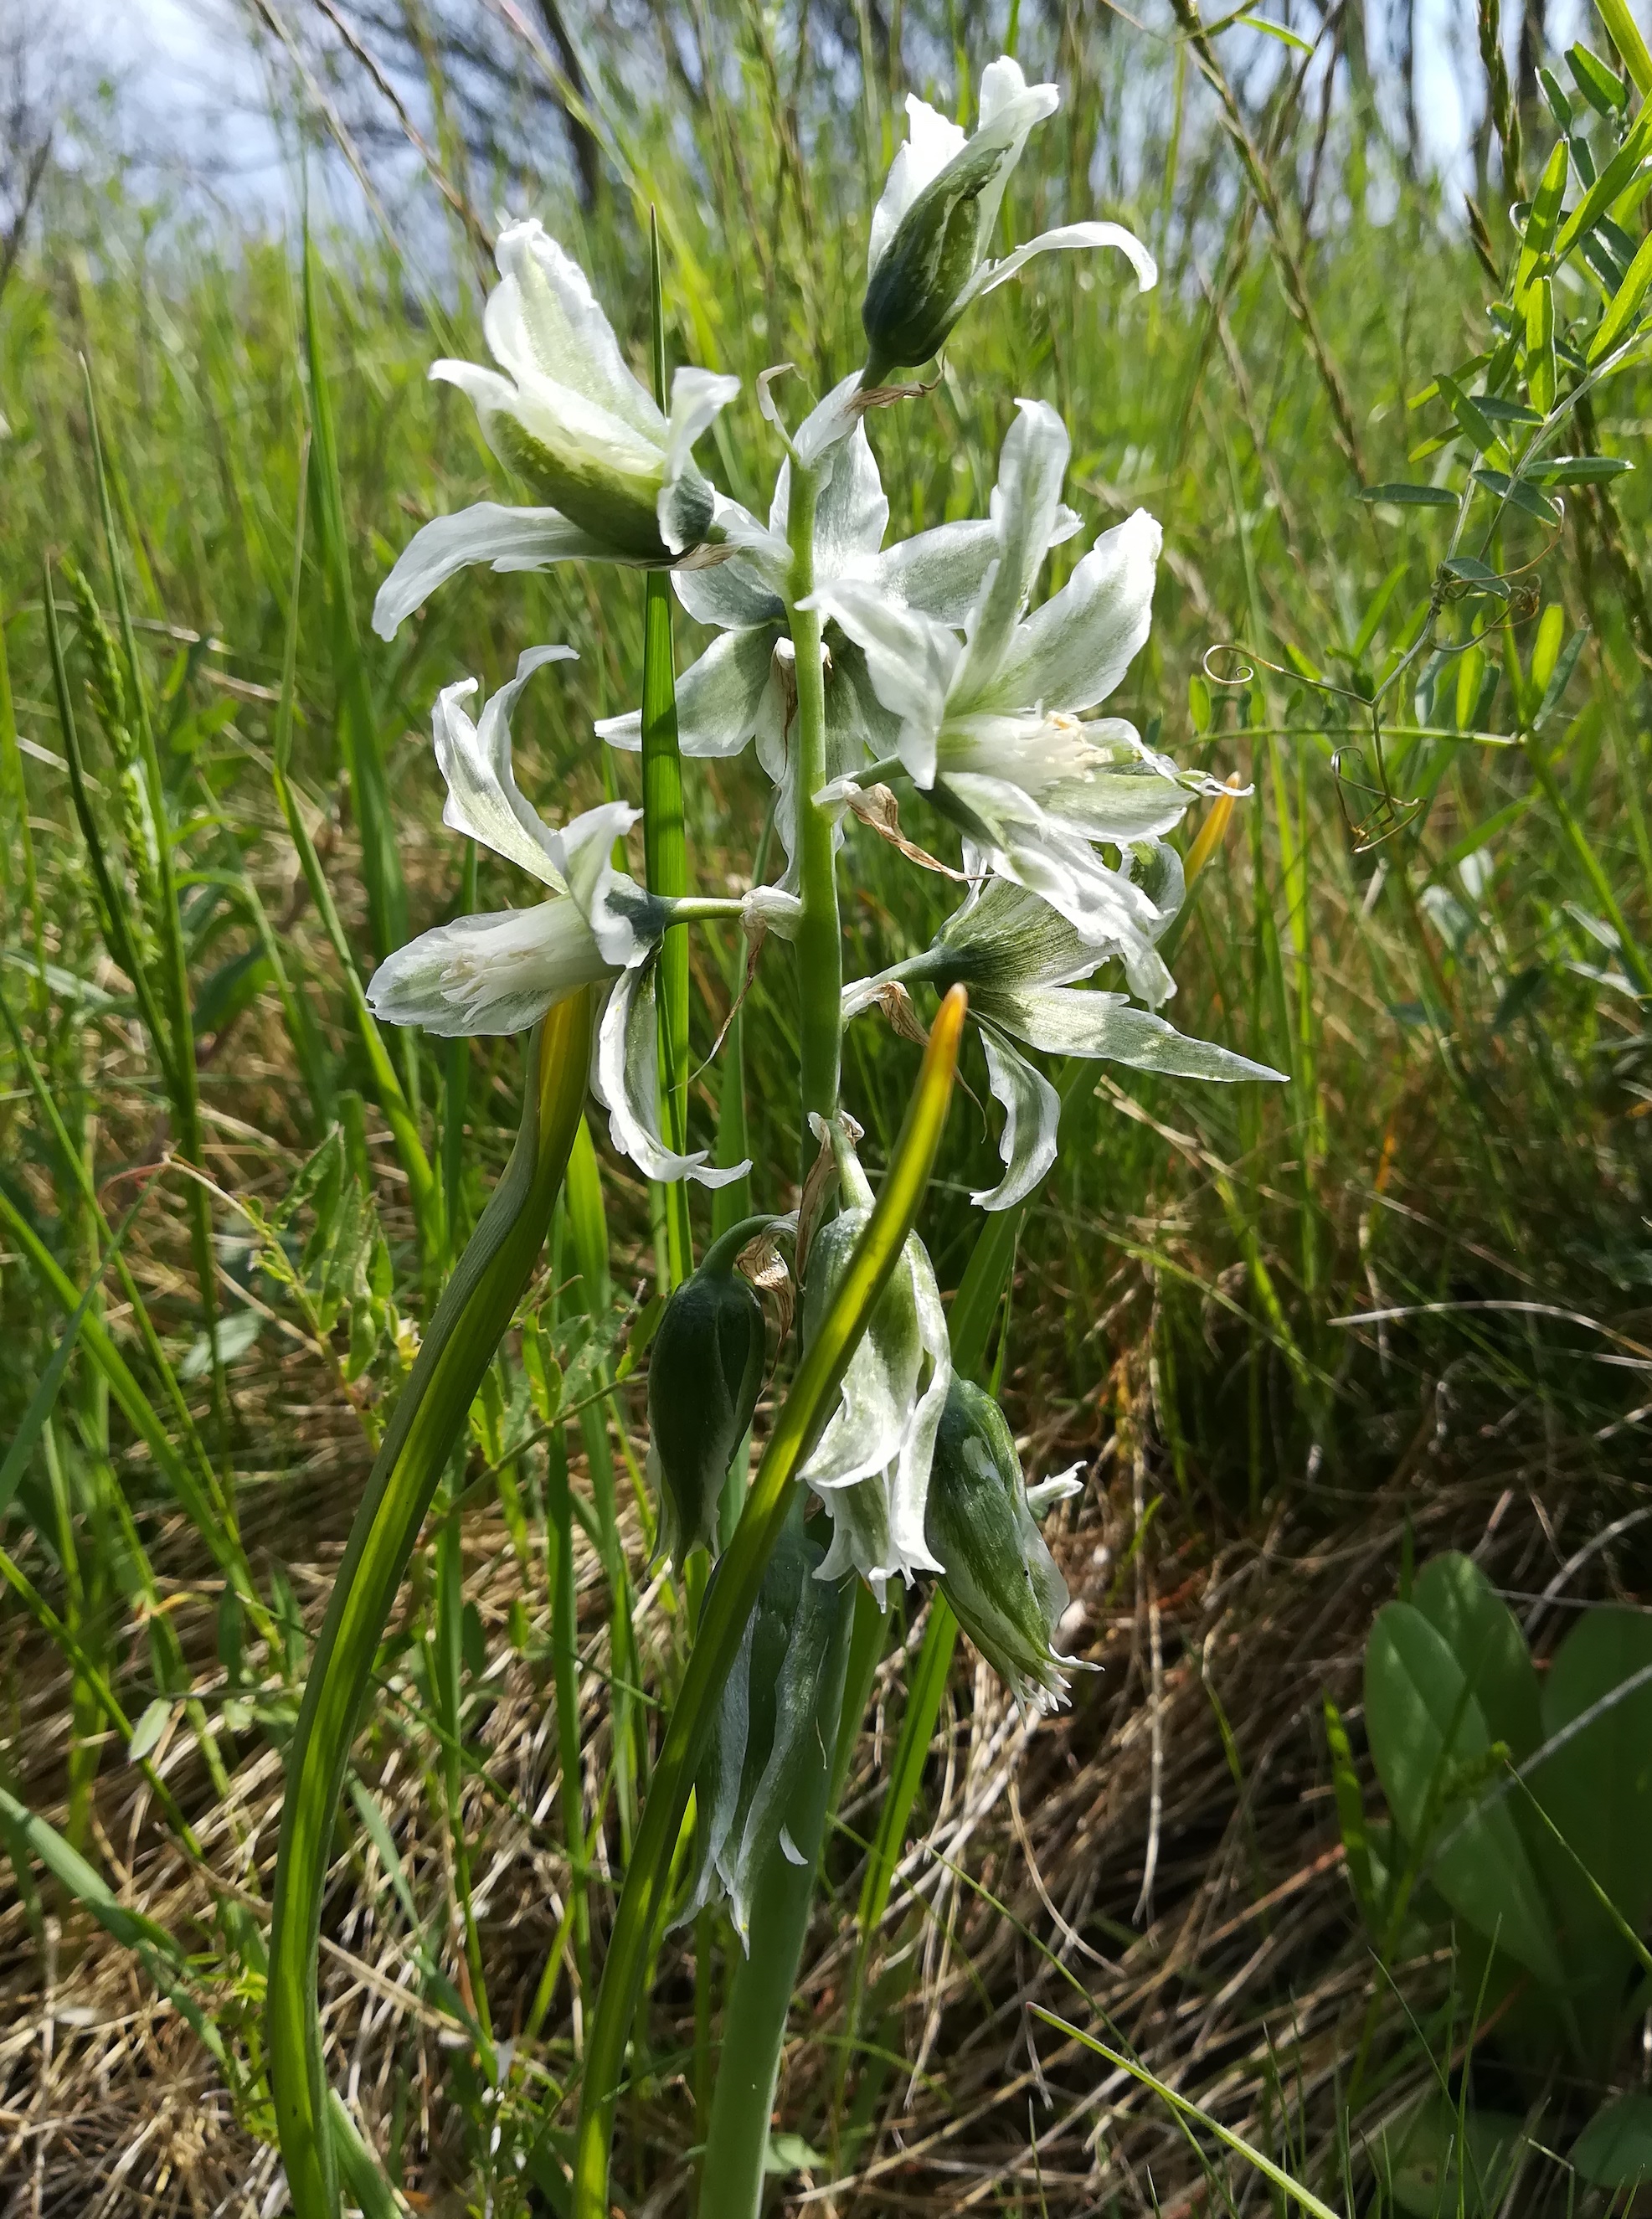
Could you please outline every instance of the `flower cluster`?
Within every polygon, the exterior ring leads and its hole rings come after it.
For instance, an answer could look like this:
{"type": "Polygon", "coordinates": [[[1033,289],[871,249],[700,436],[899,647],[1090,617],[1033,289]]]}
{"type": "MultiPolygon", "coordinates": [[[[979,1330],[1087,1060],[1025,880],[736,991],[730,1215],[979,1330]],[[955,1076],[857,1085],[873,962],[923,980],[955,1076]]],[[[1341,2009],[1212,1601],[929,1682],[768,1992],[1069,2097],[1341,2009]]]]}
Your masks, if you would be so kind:
{"type": "MultiPolygon", "coordinates": [[[[715,488],[692,457],[696,442],[739,389],[734,378],[680,369],[666,413],[633,374],[583,272],[533,220],[505,229],[483,327],[494,366],[443,360],[431,372],[469,398],[491,450],[542,506],[481,503],[423,526],[380,591],[374,623],[385,637],[467,564],[508,573],[575,559],[666,569],[685,610],[714,636],[677,685],[678,740],[686,758],[734,757],[750,746],[774,788],[784,873],[741,898],[662,899],[640,887],[614,861],[637,812],[614,801],[551,829],[523,798],[512,772],[509,718],[529,675],[572,650],[537,647],[473,722],[474,680],[445,688],[432,719],[448,824],[526,871],[546,897],[535,907],[454,919],[391,956],[369,988],[377,1016],[448,1035],[517,1032],[581,986],[606,992],[591,1076],[615,1146],[655,1180],[737,1177],[661,1135],[655,981],[661,935],[674,923],[723,916],[789,936],[837,899],[830,867],[849,811],[893,833],[884,781],[904,780],[956,840],[967,892],[928,947],[841,991],[835,960],[826,988],[829,1028],[879,1007],[916,1026],[910,990],[966,984],[1002,1123],[1003,1178],[972,1198],[989,1210],[1024,1202],[1054,1160],[1059,1097],[1028,1050],[1218,1082],[1278,1076],[1221,1047],[1184,1037],[1158,1013],[1175,989],[1159,946],[1185,892],[1171,833],[1212,780],[1185,773],[1107,708],[1149,636],[1161,531],[1144,510],[1094,538],[1055,592],[1038,597],[1046,558],[1084,531],[1063,495],[1071,441],[1047,403],[1022,399],[1004,439],[988,513],[886,544],[890,513],[865,418],[911,394],[888,377],[934,357],[972,304],[1048,249],[1119,248],[1145,289],[1157,276],[1147,252],[1116,224],[1076,221],[991,260],[1006,185],[1034,128],[1059,97],[1004,58],[984,72],[972,136],[917,101],[870,226],[865,364],[788,431],[765,375],[757,401],[783,451],[766,521],[715,488]]],[[[938,1576],[966,1629],[1025,1704],[1060,1699],[1065,1586],[1038,1530],[1008,1426],[991,1398],[955,1375],[935,1268],[914,1234],[882,1296],[804,1475],[830,1519],[829,1542],[797,1530],[773,1565],[706,1780],[696,1902],[721,1885],[743,1906],[762,1822],[815,1701],[833,1623],[799,1599],[858,1574],[882,1601],[887,1582],[938,1576]]],[[[755,1411],[767,1350],[762,1315],[726,1240],[670,1299],[655,1348],[649,1403],[664,1547],[716,1551],[724,1481],[755,1411]]],[[[873,1199],[833,1094],[806,1103],[835,1172],[837,1209],[810,1234],[800,1321],[805,1345],[829,1309],[873,1199]]],[[[595,728],[616,750],[641,747],[635,711],[595,728]]],[[[804,937],[798,940],[804,1004],[820,1015],[804,937]]]]}

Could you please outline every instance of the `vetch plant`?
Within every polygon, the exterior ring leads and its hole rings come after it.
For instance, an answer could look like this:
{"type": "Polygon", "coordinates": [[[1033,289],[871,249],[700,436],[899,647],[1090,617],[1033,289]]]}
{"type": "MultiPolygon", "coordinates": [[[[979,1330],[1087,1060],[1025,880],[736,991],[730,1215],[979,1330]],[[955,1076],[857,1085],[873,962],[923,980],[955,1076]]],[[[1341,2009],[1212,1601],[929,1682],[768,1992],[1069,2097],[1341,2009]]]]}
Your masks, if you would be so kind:
{"type": "MultiPolygon", "coordinates": [[[[445,687],[432,716],[447,825],[517,866],[543,893],[537,904],[452,919],[388,954],[366,989],[377,1019],[447,1036],[529,1033],[527,1109],[515,1156],[452,1276],[387,1433],[319,1644],[290,1756],[270,1979],[270,2053],[283,2148],[299,2219],[334,2219],[338,2200],[314,1979],[326,1849],[375,1647],[417,1531],[526,1282],[568,1167],[589,1084],[615,1147],[657,1184],[670,1279],[652,1342],[648,1402],[660,1550],[680,1577],[694,1638],[652,1768],[587,2023],[567,2199],[576,2219],[606,2219],[613,2123],[634,2014],[662,1926],[730,1905],[738,1953],[700,2179],[707,2219],[758,2211],[780,2048],[813,1894],[845,1702],[863,1704],[877,1650],[848,1674],[852,1627],[883,1632],[891,1586],[934,1582],[1020,1704],[1057,1704],[1076,1664],[1058,1645],[1067,1592],[1034,1514],[1078,1487],[1073,1474],[1028,1489],[1004,1414],[954,1359],[945,1303],[917,1224],[969,1011],[978,1023],[1003,1124],[1003,1178],[973,1199],[997,1212],[1024,1201],[1054,1159],[1059,1097],[1027,1050],[1222,1082],[1277,1078],[1264,1066],[1178,1033],[1158,1011],[1174,990],[1159,945],[1184,900],[1184,867],[1168,840],[1195,798],[1233,792],[1180,768],[1103,706],[1148,637],[1160,529],[1142,510],[1094,540],[1059,591],[1038,599],[1046,559],[1084,529],[1063,498],[1070,437],[1047,403],[1019,401],[988,513],[885,546],[890,515],[866,419],[916,395],[885,376],[931,357],[973,303],[1045,248],[1118,246],[1146,287],[1152,260],[1116,225],[1076,222],[990,260],[1008,177],[1058,95],[1003,59],[987,69],[972,138],[918,103],[872,225],[865,362],[790,429],[771,373],[755,396],[777,450],[773,496],[762,522],[709,482],[690,451],[735,382],[680,369],[667,414],[657,273],[653,396],[631,372],[582,272],[532,221],[506,229],[484,327],[496,367],[437,364],[473,400],[494,452],[548,507],[479,506],[419,531],[381,590],[375,623],[387,636],[456,569],[601,560],[649,570],[641,708],[597,727],[602,741],[642,755],[643,883],[616,860],[639,814],[618,800],[551,824],[519,787],[509,717],[529,677],[569,650],[537,646],[473,720],[474,681],[445,687]],[[686,929],[738,921],[757,965],[789,947],[797,991],[801,1166],[717,1163],[688,1134],[686,929]],[[899,829],[887,780],[907,786],[957,851],[964,894],[927,949],[845,984],[838,861],[852,817],[920,855],[899,829]],[[735,755],[753,743],[773,788],[785,868],[737,895],[690,892],[681,842],[682,760],[735,755]],[[925,1048],[900,1141],[877,1178],[840,1088],[844,1026],[876,1008],[925,1048]],[[769,1355],[764,1312],[741,1266],[786,1246],[798,1284],[774,1416],[742,1500],[743,1453],[769,1355]],[[696,1271],[686,1188],[763,1179],[765,1214],[725,1223],[696,1271]],[[719,635],[674,690],[666,577],[686,609],[719,635]]],[[[478,2017],[477,2050],[497,2086],[512,2063],[478,2017]]]]}

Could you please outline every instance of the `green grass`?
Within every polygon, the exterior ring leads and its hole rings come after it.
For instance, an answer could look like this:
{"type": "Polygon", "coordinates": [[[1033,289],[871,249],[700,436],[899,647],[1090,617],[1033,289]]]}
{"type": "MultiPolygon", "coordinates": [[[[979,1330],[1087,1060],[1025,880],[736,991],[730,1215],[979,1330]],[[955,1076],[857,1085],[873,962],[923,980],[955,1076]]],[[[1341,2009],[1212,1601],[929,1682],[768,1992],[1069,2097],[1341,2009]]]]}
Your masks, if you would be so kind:
{"type": "MultiPolygon", "coordinates": [[[[1040,1471],[1101,1460],[1057,1547],[1084,1613],[1085,1652],[1109,1669],[1025,1751],[961,1646],[933,1737],[901,1745],[926,1858],[879,1831],[885,1780],[924,1632],[908,1605],[906,1662],[875,1681],[870,1731],[847,1759],[798,2024],[826,2038],[788,2060],[784,2122],[866,2184],[846,2208],[891,2210],[958,2193],[957,2163],[1003,2211],[1143,2208],[1198,2180],[1179,2129],[1121,2092],[1096,2109],[1096,2042],[1132,2046],[1345,2210],[1369,2173],[1361,2137],[1427,2079],[1402,2024],[1419,2013],[1438,2054],[1466,2006],[1429,1967],[1365,1962],[1332,1866],[1282,1900],[1301,1937],[1250,1963],[1269,1899],[1336,1842],[1320,1689],[1349,1697],[1358,1640],[1406,1554],[1483,1542],[1504,1584],[1540,1590],[1574,1551],[1644,1501],[1651,1075],[1634,984],[1652,939],[1643,472],[1508,529],[1504,564],[1589,637],[1534,738],[1538,606],[1394,704],[1384,743],[1390,795],[1420,805],[1368,853],[1376,765],[1347,696],[1408,638],[1449,526],[1358,501],[1334,388],[1372,483],[1425,476],[1436,372],[1481,349],[1487,286],[1441,196],[1405,176],[1367,114],[1339,108],[1311,246],[1291,211],[1314,120],[1263,118],[1253,132],[1287,212],[1282,247],[1194,71],[1122,24],[1060,42],[1068,95],[1011,195],[1019,236],[1071,212],[1133,220],[1164,270],[1140,299],[1113,258],[1053,256],[990,299],[923,399],[872,426],[897,530],[980,512],[1015,395],[1060,408],[1074,438],[1069,492],[1093,530],[1141,503],[1164,522],[1153,637],[1117,703],[1162,745],[1251,787],[1178,929],[1172,1016],[1290,1083],[1233,1091],[1085,1074],[1070,1097],[1057,1169],[1028,1214],[1007,1316],[985,1337],[1004,1397],[1040,1471]],[[1336,2091],[1368,2021],[1382,2065],[1357,2118],[1336,2091]],[[1316,306],[1318,356],[1290,317],[1293,257],[1316,306]],[[1158,1923],[1131,1923],[1155,1841],[1158,1923]],[[1122,192],[1124,120],[1151,187],[1122,192]]],[[[521,646],[574,644],[518,724],[523,786],[553,819],[638,780],[592,718],[640,694],[643,587],[626,574],[465,575],[384,648],[364,612],[388,563],[424,516],[501,488],[464,401],[424,372],[432,355],[481,352],[479,298],[463,278],[439,293],[373,236],[209,233],[125,196],[61,183],[0,301],[0,1439],[34,1435],[1,1526],[6,1642],[0,1829],[12,1851],[4,1982],[20,2010],[51,1980],[114,2016],[119,1954],[208,2017],[228,2094],[190,2163],[214,2195],[268,2181],[262,1973],[283,1749],[330,1580],[390,1400],[461,1233],[503,1165],[515,1126],[520,1054],[379,1036],[351,979],[413,924],[515,898],[485,855],[472,891],[438,793],[428,710],[440,686],[503,681],[521,646]],[[150,1015],[116,942],[66,770],[40,564],[50,557],[86,809],[150,1015]],[[222,1390],[203,1334],[203,1221],[214,1236],[222,1390]],[[102,431],[106,533],[80,352],[102,431]]],[[[599,1961],[652,1753],[686,1654],[683,1599],[651,1583],[625,1331],[655,1271],[649,1200],[599,1141],[531,1301],[472,1417],[470,1459],[417,1551],[388,1644],[327,1906],[333,2084],[363,2060],[357,2102],[394,2178],[433,2191],[560,2178],[599,1961]],[[483,2049],[452,2030],[520,2041],[507,2087],[484,2105],[483,2049]]],[[[554,183],[533,197],[595,275],[637,360],[649,304],[647,203],[657,204],[675,357],[737,371],[717,474],[766,509],[773,455],[752,398],[765,366],[800,406],[856,361],[867,185],[894,145],[879,96],[829,128],[824,62],[806,56],[799,142],[756,18],[730,30],[743,91],[608,119],[624,165],[583,216],[554,183]]],[[[693,2090],[703,2102],[721,1992],[704,1935],[674,1937],[620,2114],[621,2175],[641,2191],[680,2168],[693,2090]]],[[[784,952],[770,947],[741,1023],[744,1122],[760,1164],[797,1162],[796,1011],[784,952]]],[[[844,918],[860,972],[923,945],[953,891],[853,830],[844,918]]],[[[766,799],[753,762],[686,767],[690,884],[718,892],[748,867],[766,799]]],[[[945,1290],[964,1278],[993,1135],[960,1091],[924,1221],[945,1290]]],[[[860,1018],[846,1043],[846,1101],[881,1162],[903,1117],[917,1052],[860,1018]]],[[[693,1067],[720,1032],[741,957],[701,936],[691,979],[693,1067]]],[[[145,1999],[144,2067],[157,2088],[208,2085],[145,1999]]],[[[1647,1586],[1644,1524],[1587,1563],[1590,1591],[1647,1586]]],[[[1643,375],[1607,389],[1599,444],[1638,461],[1643,375]]],[[[715,1068],[691,1088],[696,1145],[717,1128],[715,1068]]],[[[944,852],[947,835],[903,796],[909,836],[944,852]]]]}

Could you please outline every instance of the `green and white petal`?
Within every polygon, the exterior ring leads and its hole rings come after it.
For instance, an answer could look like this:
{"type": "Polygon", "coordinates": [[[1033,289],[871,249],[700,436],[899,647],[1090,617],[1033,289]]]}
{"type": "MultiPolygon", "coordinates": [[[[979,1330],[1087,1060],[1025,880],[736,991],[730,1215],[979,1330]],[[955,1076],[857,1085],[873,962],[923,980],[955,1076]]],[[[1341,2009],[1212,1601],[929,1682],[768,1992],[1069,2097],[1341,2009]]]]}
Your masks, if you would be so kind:
{"type": "Polygon", "coordinates": [[[1174,991],[1174,981],[1152,946],[1164,922],[1154,902],[1125,873],[1110,867],[1083,836],[1046,814],[1024,791],[1006,780],[971,774],[947,777],[934,789],[937,805],[956,820],[967,836],[964,866],[970,873],[987,865],[1052,904],[1097,954],[1121,958],[1133,991],[1154,1006],[1174,991]]]}
{"type": "MultiPolygon", "coordinates": [[[[867,566],[866,575],[890,605],[921,611],[950,627],[961,627],[978,596],[988,569],[999,553],[997,527],[990,519],[966,519],[941,525],[885,549],[867,566]]],[[[1066,511],[1075,530],[1080,520],[1066,511]]]]}
{"type": "Polygon", "coordinates": [[[539,570],[559,562],[578,559],[613,559],[611,548],[551,507],[518,507],[483,500],[454,513],[434,518],[414,534],[379,589],[373,608],[372,626],[381,638],[392,639],[401,624],[457,570],[483,563],[497,573],[539,570]]]}
{"type": "Polygon", "coordinates": [[[659,1128],[658,1029],[655,959],[651,956],[622,973],[616,982],[599,1029],[593,1071],[593,1090],[608,1111],[612,1144],[649,1177],[666,1183],[689,1177],[711,1188],[720,1187],[747,1174],[749,1160],[724,1170],[709,1165],[706,1150],[678,1153],[666,1144],[659,1128]]]}
{"type": "Polygon", "coordinates": [[[1014,1442],[1001,1409],[984,1390],[964,1380],[954,1380],[940,1429],[928,1507],[928,1539],[942,1563],[941,1589],[972,1643],[1007,1685],[1023,1710],[1053,1710],[1066,1698],[1065,1671],[1078,1663],[1054,1648],[1055,1637],[1070,1601],[1067,1587],[1033,1518],[1014,1442]]]}
{"type": "Polygon", "coordinates": [[[1040,896],[1003,877],[977,880],[966,901],[946,919],[935,942],[937,983],[946,986],[960,980],[972,988],[1011,985],[1064,985],[1090,977],[1104,958],[1080,936],[1070,921],[1040,896]]]}
{"type": "Polygon", "coordinates": [[[664,481],[657,498],[656,513],[662,541],[674,556],[699,545],[706,538],[715,519],[717,496],[692,461],[692,448],[721,409],[739,395],[739,379],[687,366],[677,369],[673,380],[670,415],[667,428],[664,481]]]}
{"type": "MultiPolygon", "coordinates": [[[[1044,560],[1062,506],[1059,496],[1070,453],[1070,439],[1059,415],[1045,402],[1020,401],[1018,416],[1004,440],[991,507],[999,551],[966,624],[967,646],[949,693],[949,710],[966,712],[991,687],[1044,560]]],[[[1047,690],[1039,698],[1067,707],[1065,698],[1047,690]]]]}
{"type": "Polygon", "coordinates": [[[535,218],[507,225],[500,234],[494,252],[503,283],[490,296],[483,327],[496,361],[531,369],[618,419],[640,440],[657,450],[664,445],[667,425],[651,395],[627,366],[607,316],[596,300],[585,273],[535,218]]]}
{"type": "Polygon", "coordinates": [[[967,297],[972,300],[988,293],[1015,277],[1028,262],[1041,253],[1066,249],[1116,247],[1129,258],[1136,275],[1140,291],[1150,290],[1157,284],[1158,270],[1154,258],[1141,241],[1123,227],[1106,221],[1085,221],[1054,228],[1019,246],[1002,260],[981,264],[969,286],[967,297]]]}
{"type": "Polygon", "coordinates": [[[637,962],[668,923],[668,906],[612,866],[612,849],[638,820],[640,812],[622,802],[603,804],[572,820],[564,829],[546,830],[547,848],[610,967],[621,970],[637,962]]]}
{"type": "Polygon", "coordinates": [[[868,678],[880,704],[902,724],[898,749],[904,763],[920,786],[932,784],[935,772],[935,749],[949,687],[963,650],[950,629],[918,611],[892,606],[873,582],[846,578],[821,587],[807,604],[834,621],[864,651],[868,678]]]}
{"type": "MultiPolygon", "coordinates": [[[[889,521],[889,505],[862,420],[856,420],[851,434],[836,451],[817,500],[813,549],[816,577],[821,579],[839,575],[879,550],[889,521]]],[[[789,467],[783,465],[781,477],[789,477],[789,467]]]]}
{"type": "Polygon", "coordinates": [[[1060,1097],[1046,1078],[1017,1053],[1003,1033],[984,1019],[979,1026],[992,1093],[1003,1106],[1007,1116],[998,1145],[1005,1174],[996,1188],[972,1192],[971,1201],[989,1212],[1008,1209],[1033,1192],[1056,1159],[1060,1097]]]}
{"type": "Polygon", "coordinates": [[[1286,1075],[1219,1045],[1184,1036],[1156,1014],[1131,1006],[1123,995],[1067,987],[997,987],[979,990],[974,998],[975,1014],[1041,1052],[1093,1058],[1166,1075],[1209,1081],[1282,1080],[1286,1075]]]}
{"type": "Polygon", "coordinates": [[[1141,509],[1102,536],[1076,567],[1065,587],[1020,625],[990,686],[975,705],[1009,711],[1041,705],[1071,712],[1093,707],[1114,692],[1148,636],[1162,530],[1155,519],[1141,509]]]}
{"type": "Polygon", "coordinates": [[[521,793],[513,775],[509,719],[517,699],[532,672],[549,662],[577,659],[573,650],[562,644],[527,649],[519,656],[515,677],[487,701],[478,722],[473,722],[463,703],[477,691],[477,681],[466,680],[442,690],[432,717],[435,752],[448,789],[443,823],[519,866],[547,886],[561,891],[564,885],[550,830],[521,793]]]}
{"type": "MultiPolygon", "coordinates": [[[[767,625],[727,632],[713,641],[706,651],[677,681],[678,741],[683,755],[701,758],[724,758],[741,753],[756,732],[766,691],[770,684],[775,630],[767,625]]],[[[596,734],[614,747],[634,752],[641,748],[641,712],[635,711],[596,723],[596,734]]]]}
{"type": "Polygon", "coordinates": [[[525,1031],[568,994],[611,976],[612,972],[574,901],[559,894],[530,909],[462,917],[422,935],[389,956],[376,970],[365,990],[370,1008],[382,1022],[417,1026],[440,1036],[502,1035],[525,1031]]]}
{"type": "Polygon", "coordinates": [[[899,224],[916,199],[966,146],[966,135],[961,127],[913,94],[905,102],[909,122],[908,139],[896,152],[871,221],[868,241],[868,277],[873,273],[899,224]]]}

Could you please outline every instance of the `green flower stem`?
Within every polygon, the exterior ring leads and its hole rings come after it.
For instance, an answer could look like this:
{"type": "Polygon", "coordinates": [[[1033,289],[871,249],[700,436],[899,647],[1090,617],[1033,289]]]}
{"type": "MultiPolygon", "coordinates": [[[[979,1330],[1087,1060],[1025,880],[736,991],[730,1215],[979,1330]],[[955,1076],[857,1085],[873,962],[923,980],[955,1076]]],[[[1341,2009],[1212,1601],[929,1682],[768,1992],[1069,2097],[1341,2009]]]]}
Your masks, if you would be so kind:
{"type": "Polygon", "coordinates": [[[609,2219],[609,2161],[614,2111],[630,2029],[643,1989],[650,1950],[668,1905],[674,1853],[707,1730],[792,1500],[796,1476],[829,1416],[846,1369],[908,1236],[928,1184],[950,1097],[966,1001],[961,987],[948,995],[935,1022],[904,1126],[870,1220],[854,1249],[835,1299],[807,1352],[779,1415],[730,1545],[722,1557],[659,1756],[620,1898],[590,2029],[574,2144],[572,2219],[609,2219]]]}
{"type": "Polygon", "coordinates": [[[336,1818],[353,1737],[380,1639],[425,1515],[465,1426],[472,1402],[525,1290],[544,1238],[583,1109],[593,1021],[592,991],[586,988],[553,1009],[531,1037],[523,1121],[513,1153],[444,1290],[388,1426],[356,1520],[315,1650],[288,1764],[273,1910],[266,2025],[277,2129],[296,2219],[337,2219],[339,2207],[316,1986],[322,1902],[336,1818]]]}
{"type": "Polygon", "coordinates": [[[812,1744],[807,1776],[800,1782],[787,1814],[786,1832],[802,1862],[793,1863],[776,1840],[762,1862],[753,1896],[748,1952],[738,1959],[726,2006],[703,2166],[699,2210],[702,2219],[760,2219],[769,2130],[783,2044],[812,1905],[828,1809],[829,1761],[843,1700],[850,1632],[855,1613],[856,1583],[844,1582],[836,1591],[837,1618],[817,1702],[817,1737],[812,1744]]]}
{"type": "MultiPolygon", "coordinates": [[[[654,569],[646,578],[641,743],[646,885],[654,895],[678,898],[686,893],[688,882],[682,775],[674,681],[671,590],[664,573],[654,569]]],[[[686,1148],[689,1045],[689,954],[687,932],[678,923],[664,933],[660,952],[658,1016],[661,1088],[667,1141],[679,1153],[686,1148]]],[[[669,1283],[678,1284],[693,1267],[686,1182],[679,1179],[661,1197],[666,1222],[669,1283]]],[[[656,402],[663,411],[667,405],[662,276],[657,213],[650,209],[653,379],[656,402]]]]}
{"type": "Polygon", "coordinates": [[[813,1153],[807,1122],[810,1112],[830,1120],[836,1113],[841,1070],[842,946],[830,816],[814,806],[811,798],[827,781],[824,682],[819,613],[798,606],[814,589],[813,540],[818,482],[816,475],[792,459],[788,532],[792,554],[789,620],[795,656],[796,694],[794,741],[797,752],[802,909],[797,943],[801,994],[802,1146],[805,1164],[813,1153]]]}

